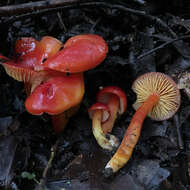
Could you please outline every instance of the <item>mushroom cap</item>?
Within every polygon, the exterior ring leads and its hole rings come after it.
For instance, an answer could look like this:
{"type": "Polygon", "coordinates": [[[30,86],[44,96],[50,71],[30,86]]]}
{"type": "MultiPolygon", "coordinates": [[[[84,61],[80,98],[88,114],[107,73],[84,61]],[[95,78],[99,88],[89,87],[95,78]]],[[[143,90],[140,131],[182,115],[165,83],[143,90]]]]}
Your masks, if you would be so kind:
{"type": "Polygon", "coordinates": [[[35,115],[40,115],[45,112],[51,115],[54,115],[59,114],[80,103],[84,94],[84,84],[83,77],[81,73],[77,74],[75,74],[67,76],[57,76],[50,78],[46,81],[40,85],[35,88],[25,102],[25,106],[28,112],[35,115]]]}
{"type": "Polygon", "coordinates": [[[61,41],[53,37],[49,36],[44,36],[40,41],[40,46],[43,48],[46,55],[46,57],[50,57],[57,53],[63,45],[61,41]]]}
{"type": "Polygon", "coordinates": [[[64,48],[53,56],[43,63],[44,70],[50,69],[59,71],[63,72],[67,72],[74,73],[83,72],[93,68],[100,64],[105,58],[108,51],[108,47],[107,44],[102,37],[99,36],[94,34],[87,34],[85,35],[78,35],[71,38],[64,44],[64,48]]]}
{"type": "Polygon", "coordinates": [[[63,46],[62,42],[55,38],[50,36],[44,36],[40,41],[36,47],[36,48],[35,52],[39,54],[40,52],[41,56],[41,60],[35,62],[34,66],[34,70],[39,71],[45,70],[43,68],[43,62],[49,58],[55,55],[63,46]]]}
{"type": "Polygon", "coordinates": [[[119,99],[120,103],[118,113],[120,114],[124,113],[127,107],[127,100],[125,92],[119,87],[117,86],[108,86],[103,88],[97,93],[97,97],[96,98],[98,102],[102,102],[106,104],[108,103],[110,95],[112,94],[116,95],[119,99]]]}
{"type": "Polygon", "coordinates": [[[92,120],[93,119],[93,115],[96,110],[102,110],[102,115],[103,113],[102,117],[102,121],[101,121],[102,123],[107,121],[108,120],[110,116],[110,112],[109,108],[106,104],[98,102],[98,103],[93,104],[88,110],[89,116],[92,120]]]}
{"type": "Polygon", "coordinates": [[[31,37],[23,37],[19,39],[18,39],[15,44],[14,57],[13,62],[14,62],[20,66],[29,68],[33,69],[36,63],[39,62],[41,63],[43,59],[43,50],[39,48],[39,42],[33,38],[31,37]]]}
{"type": "Polygon", "coordinates": [[[168,76],[162,73],[158,72],[151,72],[143,75],[137,78],[134,82],[132,86],[133,91],[137,94],[137,99],[133,106],[136,110],[147,100],[150,95],[155,94],[159,95],[160,98],[158,102],[152,109],[148,114],[148,116],[155,120],[160,121],[168,119],[174,115],[178,109],[180,105],[181,100],[180,99],[180,92],[178,88],[177,89],[177,84],[168,76]]]}
{"type": "Polygon", "coordinates": [[[31,37],[23,37],[21,38],[17,40],[16,39],[15,46],[15,53],[14,51],[15,57],[24,55],[33,51],[34,51],[38,42],[38,41],[31,37]]]}
{"type": "Polygon", "coordinates": [[[49,71],[37,72],[39,71],[43,61],[45,59],[52,56],[58,52],[62,46],[62,42],[53,37],[49,36],[44,36],[39,42],[33,38],[31,37],[23,37],[16,41],[15,46],[14,56],[13,60],[9,60],[9,59],[5,57],[0,55],[0,59],[3,61],[2,65],[3,65],[8,75],[12,77],[16,80],[25,82],[34,83],[36,83],[32,81],[39,81],[38,84],[45,76],[47,79],[47,75],[52,73],[52,72],[56,73],[53,75],[60,74],[56,71],[48,70],[49,71]]]}
{"type": "Polygon", "coordinates": [[[45,36],[39,41],[38,41],[31,37],[23,37],[20,39],[16,41],[15,45],[14,58],[14,62],[15,62],[21,66],[29,68],[29,67],[35,70],[39,70],[38,71],[42,70],[43,61],[48,58],[51,57],[57,53],[63,45],[62,42],[53,37],[49,36],[45,36]]]}

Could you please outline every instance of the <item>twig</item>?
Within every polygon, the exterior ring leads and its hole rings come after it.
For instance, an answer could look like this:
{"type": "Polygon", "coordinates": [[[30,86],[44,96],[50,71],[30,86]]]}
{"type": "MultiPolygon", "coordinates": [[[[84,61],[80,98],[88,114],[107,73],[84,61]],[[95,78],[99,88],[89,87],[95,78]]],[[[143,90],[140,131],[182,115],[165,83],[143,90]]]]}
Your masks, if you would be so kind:
{"type": "Polygon", "coordinates": [[[178,139],[178,144],[180,149],[183,150],[184,148],[184,144],[181,133],[180,128],[179,116],[176,114],[173,119],[175,127],[176,127],[178,139]]]}
{"type": "Polygon", "coordinates": [[[139,60],[146,56],[147,56],[165,47],[177,41],[185,39],[190,38],[190,35],[185,35],[187,36],[183,36],[176,38],[164,43],[157,47],[152,49],[151,50],[144,53],[138,56],[136,60],[138,61],[139,60]]]}
{"type": "Polygon", "coordinates": [[[67,29],[64,23],[61,15],[60,12],[57,12],[57,14],[60,24],[61,29],[65,30],[63,31],[66,32],[67,30],[67,29]]]}
{"type": "Polygon", "coordinates": [[[41,190],[45,190],[44,189],[45,184],[48,171],[51,167],[52,166],[52,162],[55,156],[56,151],[59,143],[59,138],[53,146],[52,146],[51,150],[51,154],[48,162],[43,172],[42,177],[39,184],[39,188],[37,189],[41,190]]]}
{"type": "Polygon", "coordinates": [[[51,8],[73,4],[80,2],[82,2],[82,0],[43,0],[45,1],[40,1],[27,3],[14,5],[4,6],[0,7],[0,16],[9,16],[18,14],[27,13],[35,11],[44,9],[51,8]]]}

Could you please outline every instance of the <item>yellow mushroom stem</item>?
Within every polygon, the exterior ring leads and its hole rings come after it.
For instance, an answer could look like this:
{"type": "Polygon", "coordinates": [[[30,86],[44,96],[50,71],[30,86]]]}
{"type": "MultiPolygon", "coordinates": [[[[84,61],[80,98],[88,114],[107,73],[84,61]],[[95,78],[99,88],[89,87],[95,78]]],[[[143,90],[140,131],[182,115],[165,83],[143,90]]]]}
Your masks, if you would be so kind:
{"type": "Polygon", "coordinates": [[[104,133],[102,129],[102,110],[95,110],[93,115],[92,122],[92,128],[93,134],[96,139],[96,140],[100,146],[104,149],[110,150],[110,151],[117,147],[118,147],[118,142],[116,137],[112,135],[108,134],[104,134],[104,133]]]}

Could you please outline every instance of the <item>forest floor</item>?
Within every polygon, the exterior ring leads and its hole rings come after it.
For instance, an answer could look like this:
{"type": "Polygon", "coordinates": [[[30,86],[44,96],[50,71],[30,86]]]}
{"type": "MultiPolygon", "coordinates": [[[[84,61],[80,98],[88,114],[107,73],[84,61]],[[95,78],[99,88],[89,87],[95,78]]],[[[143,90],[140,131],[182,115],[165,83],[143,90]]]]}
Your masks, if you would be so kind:
{"type": "Polygon", "coordinates": [[[116,122],[112,132],[121,141],[131,119],[135,112],[132,105],[137,98],[131,88],[133,81],[143,73],[152,72],[162,72],[169,75],[178,83],[180,78],[190,69],[190,3],[186,0],[168,0],[156,2],[152,0],[86,1],[69,0],[65,1],[55,0],[39,1],[13,0],[5,0],[0,2],[0,53],[8,57],[13,55],[15,41],[22,37],[32,37],[39,40],[46,35],[55,37],[64,43],[71,36],[87,33],[97,34],[103,37],[108,44],[109,51],[103,63],[97,67],[84,73],[85,85],[85,94],[79,110],[76,115],[71,118],[64,132],[58,135],[54,133],[49,115],[33,116],[25,110],[24,104],[26,97],[23,83],[17,81],[8,76],[3,67],[0,67],[0,179],[0,189],[19,190],[29,190],[40,189],[59,190],[63,189],[68,190],[127,190],[190,190],[190,106],[187,91],[181,90],[181,104],[180,108],[174,117],[166,121],[158,122],[146,118],[144,122],[141,137],[128,164],[116,174],[110,178],[105,178],[102,171],[113,154],[101,149],[96,142],[92,133],[92,122],[88,115],[88,109],[95,101],[95,95],[101,86],[117,85],[125,91],[128,101],[127,110],[116,122]],[[43,170],[48,167],[48,172],[43,170]]]}

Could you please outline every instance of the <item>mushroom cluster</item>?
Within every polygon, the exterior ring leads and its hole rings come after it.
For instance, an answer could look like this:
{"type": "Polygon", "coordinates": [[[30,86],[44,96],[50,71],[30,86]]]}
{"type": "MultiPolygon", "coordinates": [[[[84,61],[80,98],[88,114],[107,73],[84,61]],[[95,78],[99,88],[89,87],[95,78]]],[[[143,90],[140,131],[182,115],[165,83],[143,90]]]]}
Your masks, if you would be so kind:
{"type": "Polygon", "coordinates": [[[106,149],[112,151],[113,149],[118,147],[118,142],[117,138],[113,135],[109,134],[107,134],[111,132],[115,122],[117,116],[122,114],[125,112],[127,105],[127,99],[124,91],[120,88],[116,86],[108,86],[101,89],[100,90],[97,94],[96,99],[97,103],[93,104],[88,110],[89,115],[92,120],[92,124],[93,134],[96,139],[96,140],[100,146],[104,149],[106,149]]]}
{"type": "Polygon", "coordinates": [[[107,45],[103,38],[94,34],[85,34],[72,37],[63,46],[62,42],[53,37],[47,36],[43,37],[40,41],[38,41],[31,37],[25,37],[16,41],[14,55],[11,60],[4,56],[0,56],[2,64],[8,74],[16,80],[24,82],[27,95],[28,96],[25,102],[26,110],[30,113],[36,115],[40,115],[44,113],[47,113],[51,115],[55,132],[61,132],[64,128],[68,120],[78,109],[84,94],[84,87],[83,72],[95,67],[105,59],[108,49],[107,45]]]}
{"type": "MultiPolygon", "coordinates": [[[[84,94],[85,89],[83,77],[83,72],[95,67],[104,60],[108,51],[108,47],[103,38],[97,35],[88,34],[71,37],[63,46],[61,41],[49,36],[45,36],[39,41],[29,37],[22,38],[16,41],[14,55],[12,59],[0,55],[0,62],[10,76],[19,81],[24,82],[27,95],[25,103],[26,110],[30,113],[36,115],[47,113],[52,116],[52,120],[55,132],[62,132],[67,123],[69,118],[78,110],[84,94]]],[[[116,172],[126,164],[130,158],[139,138],[144,120],[147,115],[154,120],[161,121],[171,118],[176,112],[180,105],[180,92],[175,82],[168,76],[162,73],[156,72],[150,72],[138,77],[134,82],[132,86],[133,91],[137,94],[137,100],[133,106],[136,111],[126,131],[123,139],[118,149],[106,166],[104,171],[106,175],[110,175],[116,172]]],[[[126,95],[122,89],[116,86],[109,86],[100,89],[96,97],[96,103],[91,106],[88,110],[89,115],[92,120],[92,130],[97,142],[103,149],[112,150],[118,146],[118,141],[116,137],[110,134],[116,120],[117,116],[125,112],[127,105],[126,95]]]]}

